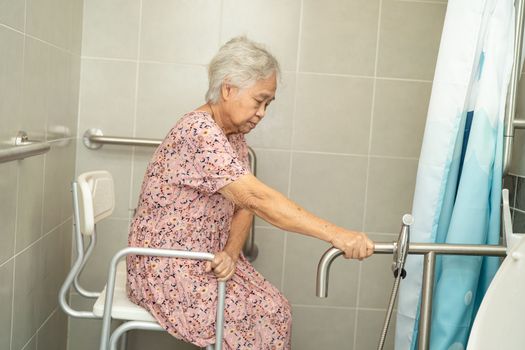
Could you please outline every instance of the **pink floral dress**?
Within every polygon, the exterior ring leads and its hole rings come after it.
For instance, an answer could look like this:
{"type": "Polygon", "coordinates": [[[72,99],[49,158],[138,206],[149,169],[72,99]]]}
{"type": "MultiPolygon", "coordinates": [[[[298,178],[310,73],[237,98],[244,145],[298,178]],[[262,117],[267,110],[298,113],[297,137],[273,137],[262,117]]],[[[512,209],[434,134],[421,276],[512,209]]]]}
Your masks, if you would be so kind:
{"type": "MultiPolygon", "coordinates": [[[[148,166],[142,186],[137,211],[130,226],[129,246],[174,249],[215,253],[223,250],[228,238],[235,205],[221,195],[218,190],[249,172],[247,146],[243,134],[234,134],[227,137],[207,112],[194,111],[187,114],[178,122],[155,152],[148,166]]],[[[215,315],[217,296],[217,281],[212,273],[205,273],[205,263],[201,261],[157,257],[129,256],[127,260],[128,278],[127,290],[130,300],[147,309],[168,332],[177,338],[201,347],[215,343],[215,315]]],[[[290,349],[291,313],[289,303],[278,290],[265,279],[242,255],[238,261],[235,274],[227,283],[225,311],[224,349],[290,349]]]]}

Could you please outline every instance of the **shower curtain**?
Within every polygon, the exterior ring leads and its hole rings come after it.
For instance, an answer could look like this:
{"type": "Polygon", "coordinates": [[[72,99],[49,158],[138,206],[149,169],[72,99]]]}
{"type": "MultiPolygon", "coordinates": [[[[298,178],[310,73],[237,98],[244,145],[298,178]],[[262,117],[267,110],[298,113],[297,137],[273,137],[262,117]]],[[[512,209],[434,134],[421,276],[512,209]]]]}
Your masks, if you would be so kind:
{"type": "MultiPolygon", "coordinates": [[[[499,244],[499,232],[502,162],[503,122],[507,88],[512,67],[514,27],[514,0],[449,0],[436,68],[424,137],[419,163],[413,208],[414,222],[411,231],[411,241],[465,244],[499,244]]],[[[436,261],[430,349],[435,350],[461,350],[466,348],[471,325],[484,294],[498,267],[498,258],[440,255],[436,261]]],[[[419,309],[423,260],[421,256],[409,256],[406,265],[407,277],[401,284],[397,318],[395,349],[400,350],[415,349],[417,344],[419,309]]]]}

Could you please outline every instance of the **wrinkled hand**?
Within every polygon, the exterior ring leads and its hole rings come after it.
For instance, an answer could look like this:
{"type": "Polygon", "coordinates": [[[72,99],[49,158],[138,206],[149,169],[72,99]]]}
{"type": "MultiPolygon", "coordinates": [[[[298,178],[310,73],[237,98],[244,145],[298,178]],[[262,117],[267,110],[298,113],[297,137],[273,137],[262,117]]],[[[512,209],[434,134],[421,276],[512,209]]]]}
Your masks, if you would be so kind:
{"type": "Polygon", "coordinates": [[[207,261],[205,267],[206,265],[206,272],[213,271],[215,275],[219,281],[226,281],[230,279],[234,275],[236,267],[236,260],[232,259],[232,258],[226,251],[222,251],[215,254],[213,261],[207,261]]]}
{"type": "Polygon", "coordinates": [[[374,243],[363,233],[354,231],[342,230],[334,235],[331,242],[334,247],[339,249],[343,251],[345,258],[357,259],[362,260],[368,257],[373,254],[374,250],[374,243]]]}

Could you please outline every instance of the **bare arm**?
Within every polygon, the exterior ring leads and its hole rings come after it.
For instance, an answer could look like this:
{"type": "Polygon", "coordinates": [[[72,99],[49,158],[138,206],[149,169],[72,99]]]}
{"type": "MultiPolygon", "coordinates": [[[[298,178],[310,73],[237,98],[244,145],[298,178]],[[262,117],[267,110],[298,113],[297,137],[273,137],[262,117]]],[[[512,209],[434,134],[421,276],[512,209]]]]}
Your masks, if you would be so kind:
{"type": "Polygon", "coordinates": [[[253,219],[253,213],[248,210],[243,208],[239,208],[235,213],[232,219],[230,232],[229,237],[224,250],[236,261],[238,258],[243,247],[249,232],[253,219]]]}
{"type": "Polygon", "coordinates": [[[345,252],[345,257],[358,258],[362,259],[372,254],[373,250],[373,243],[363,233],[347,230],[318,217],[306,210],[277,191],[267,186],[252,175],[248,174],[222,188],[219,192],[237,205],[250,211],[272,224],[284,230],[295,232],[318,238],[330,243],[345,252]]]}
{"type": "Polygon", "coordinates": [[[215,274],[219,280],[227,280],[232,277],[235,272],[235,266],[249,232],[253,218],[253,214],[249,210],[242,208],[237,208],[232,219],[230,232],[224,251],[216,253],[214,261],[207,263],[206,268],[208,272],[213,268],[215,274]]]}

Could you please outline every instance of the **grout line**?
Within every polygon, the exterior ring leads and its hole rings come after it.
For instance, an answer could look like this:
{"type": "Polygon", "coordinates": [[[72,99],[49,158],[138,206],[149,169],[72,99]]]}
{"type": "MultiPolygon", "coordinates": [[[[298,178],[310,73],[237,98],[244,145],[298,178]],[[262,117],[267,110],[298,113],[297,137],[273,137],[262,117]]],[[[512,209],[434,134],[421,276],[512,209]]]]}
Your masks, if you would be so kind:
{"type": "Polygon", "coordinates": [[[218,48],[222,47],[221,46],[221,43],[223,39],[223,25],[224,7],[224,1],[222,0],[220,0],[220,4],[219,19],[218,41],[218,48]]]}
{"type": "Polygon", "coordinates": [[[333,309],[348,310],[357,311],[356,307],[343,306],[325,305],[317,305],[303,304],[299,304],[291,303],[292,307],[297,307],[315,309],[333,309]]]}
{"type": "Polygon", "coordinates": [[[122,58],[101,57],[95,56],[89,56],[81,55],[81,59],[84,60],[92,60],[111,61],[123,62],[134,63],[138,61],[136,59],[122,58]]]}
{"type": "MultiPolygon", "coordinates": [[[[290,146],[289,165],[288,180],[287,197],[290,198],[291,194],[292,181],[293,165],[293,150],[292,152],[296,118],[297,108],[297,80],[299,69],[300,62],[301,44],[302,30],[303,24],[304,4],[304,0],[300,0],[300,14],[299,18],[298,39],[298,44],[296,58],[296,63],[294,81],[294,96],[293,103],[292,120],[290,140],[290,146]]],[[[281,291],[284,292],[285,282],[286,250],[287,250],[288,238],[289,233],[286,231],[284,232],[283,249],[283,253],[281,273],[281,291]]]]}
{"type": "MultiPolygon", "coordinates": [[[[54,227],[48,232],[44,234],[25,248],[19,252],[14,255],[10,260],[13,259],[17,259],[15,258],[22,254],[29,249],[44,239],[49,235],[57,231],[58,228],[66,223],[71,218],[69,218],[54,227]]],[[[4,263],[0,266],[2,266],[6,263],[4,263]]],[[[16,240],[16,235],[15,238],[16,240]]]]}
{"type": "Polygon", "coordinates": [[[14,252],[12,257],[11,255],[11,257],[0,264],[0,269],[2,268],[14,259],[14,252]]]}
{"type": "Polygon", "coordinates": [[[442,5],[446,6],[447,4],[447,3],[442,1],[424,0],[395,0],[399,2],[412,3],[417,3],[442,5]]]}
{"type": "Polygon", "coordinates": [[[416,157],[394,156],[387,155],[373,154],[342,153],[334,152],[319,151],[301,150],[293,150],[281,148],[273,148],[257,147],[252,148],[256,151],[263,151],[286,152],[290,152],[294,154],[305,154],[326,155],[343,156],[347,156],[365,158],[379,158],[383,159],[404,160],[417,160],[420,158],[416,157]]]}
{"type": "Polygon", "coordinates": [[[81,58],[87,60],[109,61],[134,63],[138,60],[141,63],[149,64],[170,65],[177,65],[191,67],[199,67],[206,68],[208,64],[193,63],[189,62],[169,61],[160,61],[144,59],[140,59],[140,57],[136,60],[132,58],[117,58],[113,57],[95,56],[82,55],[81,58]]]}
{"type": "MultiPolygon", "coordinates": [[[[49,152],[45,154],[42,161],[43,162],[42,171],[42,188],[41,209],[41,215],[40,232],[40,236],[43,236],[44,232],[44,206],[45,190],[46,180],[45,182],[46,169],[47,159],[49,155],[49,152]]],[[[46,132],[47,130],[47,126],[46,127],[46,132]]],[[[60,211],[59,214],[60,216],[60,211]]],[[[46,124],[47,125],[47,121],[46,124]]]]}
{"type": "MultiPolygon", "coordinates": [[[[7,261],[13,260],[12,284],[11,315],[10,343],[10,349],[13,350],[14,319],[14,312],[15,290],[16,268],[16,240],[18,228],[18,220],[19,212],[18,214],[20,183],[20,167],[17,163],[16,168],[17,177],[16,175],[16,188],[15,211],[15,225],[14,229],[13,252],[13,256],[7,261]]],[[[22,64],[22,85],[21,90],[22,96],[25,88],[24,84],[25,78],[25,62],[26,40],[26,36],[23,32],[22,64]]],[[[25,33],[27,24],[27,0],[24,0],[24,23],[23,27],[25,33]]],[[[20,104],[21,103],[22,105],[24,101],[23,95],[20,104]]],[[[19,107],[22,109],[23,105],[19,107]]]]}
{"type": "Polygon", "coordinates": [[[302,71],[298,71],[297,74],[304,75],[328,76],[333,77],[347,78],[366,79],[390,80],[393,81],[416,82],[419,83],[427,83],[431,84],[433,80],[417,79],[411,78],[389,77],[385,76],[369,75],[360,75],[352,74],[336,73],[322,72],[302,71]]]}
{"type": "Polygon", "coordinates": [[[25,36],[26,34],[24,33],[25,29],[25,17],[24,20],[24,31],[20,31],[20,30],[6,24],[2,23],[0,23],[0,27],[2,27],[13,31],[19,34],[21,34],[25,36]]]}
{"type": "Polygon", "coordinates": [[[294,307],[308,308],[313,309],[331,309],[344,310],[359,311],[357,310],[366,311],[370,311],[385,312],[388,310],[386,309],[380,308],[358,307],[341,306],[327,305],[320,305],[302,304],[298,304],[292,303],[291,305],[294,307]]]}
{"type": "Polygon", "coordinates": [[[39,332],[50,319],[50,318],[54,316],[58,309],[58,307],[55,307],[55,308],[50,314],[43,322],[40,326],[35,332],[31,338],[25,343],[21,350],[25,350],[27,345],[35,338],[36,338],[36,342],[35,346],[38,350],[38,345],[37,347],[38,341],[38,334],[39,332]]]}
{"type": "MultiPolygon", "coordinates": [[[[132,135],[136,136],[137,121],[139,81],[140,71],[140,63],[141,41],[142,19],[143,2],[144,1],[140,0],[139,9],[138,41],[137,49],[136,64],[135,90],[134,99],[133,125],[132,126],[132,135]]],[[[135,160],[136,147],[132,147],[131,150],[130,178],[129,190],[128,207],[130,209],[133,205],[132,201],[133,199],[133,192],[135,160]]],[[[128,221],[131,219],[132,213],[131,211],[128,211],[128,221]]]]}
{"type": "Polygon", "coordinates": [[[515,207],[516,205],[517,190],[518,182],[518,177],[515,177],[511,180],[514,182],[513,187],[514,188],[513,199],[512,207],[515,207]]]}
{"type": "Polygon", "coordinates": [[[514,212],[518,212],[524,214],[525,214],[525,211],[517,208],[511,208],[514,212]]]}
{"type": "MultiPolygon", "coordinates": [[[[370,118],[369,133],[368,154],[366,171],[365,190],[364,196],[362,225],[361,230],[365,230],[367,214],[368,194],[371,166],[371,161],[372,157],[371,154],[372,144],[375,107],[375,103],[377,80],[378,62],[379,52],[380,34],[381,30],[382,0],[379,0],[378,7],[378,14],[377,25],[376,42],[374,66],[374,77],[372,89],[372,96],[370,118]]],[[[359,263],[356,299],[355,303],[356,307],[359,307],[360,299],[362,271],[362,263],[359,263]]],[[[354,327],[353,348],[355,349],[357,345],[358,319],[359,311],[356,311],[354,318],[354,327]]]]}
{"type": "MultiPolygon", "coordinates": [[[[281,73],[292,73],[298,75],[309,75],[326,76],[346,78],[368,79],[372,79],[392,81],[412,82],[417,83],[426,83],[431,84],[432,80],[405,78],[381,76],[359,75],[336,73],[319,72],[301,71],[297,70],[281,70],[281,73]]],[[[139,58],[139,63],[166,65],[177,65],[191,67],[196,67],[207,68],[207,64],[203,64],[187,62],[169,61],[145,60],[139,58]]],[[[124,58],[120,58],[97,56],[85,56],[81,56],[82,59],[91,60],[113,61],[134,63],[135,59],[124,58]]],[[[296,64],[300,63],[298,59],[296,64]]]]}

